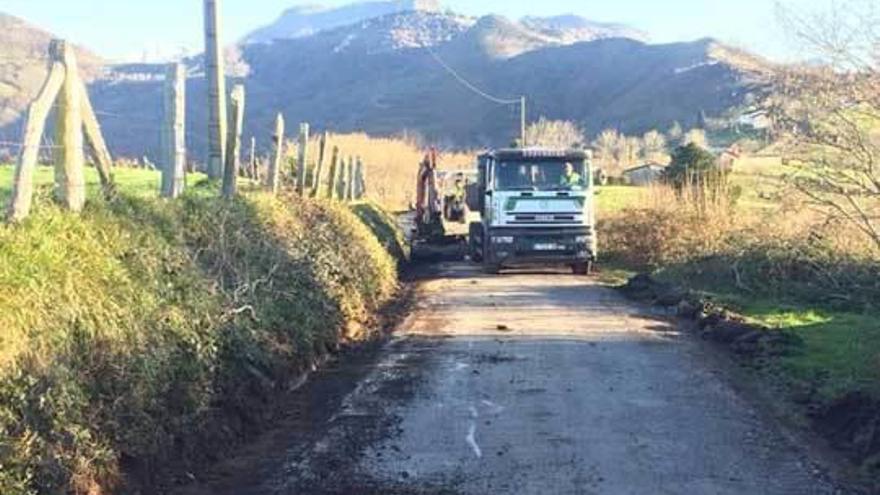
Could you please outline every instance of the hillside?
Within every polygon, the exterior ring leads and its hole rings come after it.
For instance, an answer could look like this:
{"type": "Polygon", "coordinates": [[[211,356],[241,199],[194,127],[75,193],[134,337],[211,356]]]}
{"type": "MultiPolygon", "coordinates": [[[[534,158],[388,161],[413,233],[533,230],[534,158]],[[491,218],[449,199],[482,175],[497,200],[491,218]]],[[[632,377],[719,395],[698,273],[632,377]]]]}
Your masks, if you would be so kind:
{"type": "MultiPolygon", "coordinates": [[[[3,128],[18,119],[21,113],[36,95],[43,83],[47,73],[47,51],[52,35],[16,17],[0,13],[0,140],[16,140],[16,136],[10,136],[2,133],[3,128]]],[[[83,76],[88,80],[92,80],[99,75],[103,62],[99,57],[80,47],[77,51],[83,76]]]]}
{"type": "MultiPolygon", "coordinates": [[[[302,38],[241,46],[241,57],[248,67],[247,133],[266,137],[275,112],[282,111],[289,122],[310,121],[316,129],[329,128],[339,132],[361,131],[381,135],[396,134],[404,130],[415,131],[436,143],[465,147],[508,144],[517,125],[518,108],[494,105],[466,89],[438,64],[425,47],[430,46],[436,54],[477,85],[494,94],[509,97],[529,95],[531,116],[575,120],[593,134],[610,126],[629,132],[668,128],[676,120],[686,127],[695,125],[701,111],[714,116],[741,102],[747,90],[748,72],[741,69],[736,57],[718,57],[731,51],[712,40],[654,46],[632,39],[614,38],[568,44],[548,42],[545,36],[518,23],[495,15],[472,22],[463,16],[425,12],[409,12],[387,16],[302,38]]],[[[158,145],[158,131],[148,134],[131,132],[132,128],[150,130],[159,128],[161,82],[98,81],[93,87],[97,106],[108,113],[126,115],[130,125],[123,127],[113,118],[104,124],[116,150],[139,156],[158,145]]],[[[189,129],[203,128],[204,79],[193,77],[189,85],[189,129]]],[[[205,142],[198,133],[191,134],[190,145],[198,155],[205,142]]]]}
{"type": "MultiPolygon", "coordinates": [[[[315,129],[330,129],[339,132],[363,131],[376,135],[393,135],[405,131],[418,133],[430,141],[450,148],[507,145],[518,127],[518,108],[491,103],[465,88],[435,59],[434,54],[477,86],[505,98],[528,95],[530,117],[574,120],[593,134],[610,126],[633,134],[653,128],[666,129],[676,120],[686,127],[695,125],[699,114],[718,115],[741,102],[748,90],[749,73],[761,66],[762,61],[709,40],[655,46],[631,37],[616,37],[611,34],[628,27],[598,24],[575,16],[532,18],[516,21],[495,15],[477,19],[424,8],[382,16],[308,35],[266,43],[247,43],[226,51],[235,63],[230,63],[229,78],[247,84],[246,138],[254,134],[265,151],[275,113],[281,111],[289,123],[309,121],[315,129]]],[[[89,87],[113,153],[133,157],[156,156],[161,118],[162,67],[134,65],[111,67],[89,87]]],[[[197,159],[204,153],[205,102],[201,56],[188,60],[188,138],[191,155],[197,159]]],[[[17,137],[20,121],[8,123],[40,85],[32,83],[27,91],[18,93],[19,105],[9,107],[6,125],[0,129],[0,136],[17,137]]],[[[41,34],[46,44],[50,35],[41,34]]]]}

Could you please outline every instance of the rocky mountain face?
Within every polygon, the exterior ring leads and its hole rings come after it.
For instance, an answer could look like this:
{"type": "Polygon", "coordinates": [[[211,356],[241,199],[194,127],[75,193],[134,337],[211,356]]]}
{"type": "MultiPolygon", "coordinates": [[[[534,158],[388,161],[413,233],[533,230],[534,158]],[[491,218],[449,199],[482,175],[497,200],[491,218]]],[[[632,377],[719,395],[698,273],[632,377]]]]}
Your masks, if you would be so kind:
{"type": "MultiPolygon", "coordinates": [[[[686,127],[695,125],[701,115],[715,116],[742,102],[749,88],[749,74],[764,62],[710,40],[652,46],[640,40],[639,33],[623,26],[597,24],[572,16],[510,20],[496,15],[477,19],[423,7],[366,19],[309,35],[242,44],[227,52],[236,69],[229,82],[243,82],[247,89],[246,138],[253,134],[265,150],[276,112],[282,112],[289,123],[309,121],[315,130],[360,131],[381,135],[418,132],[430,142],[459,147],[507,145],[518,131],[519,108],[491,102],[462,84],[450,70],[484,91],[503,98],[528,97],[530,117],[572,120],[594,134],[609,126],[629,133],[668,128],[676,120],[686,127]],[[629,36],[614,35],[629,30],[629,36]]],[[[127,156],[155,156],[159,143],[162,88],[161,71],[130,65],[109,70],[89,86],[95,105],[104,117],[103,125],[113,152],[127,156]]],[[[203,155],[206,143],[205,85],[199,57],[189,60],[187,143],[196,161],[203,155]]]]}
{"type": "MultiPolygon", "coordinates": [[[[0,128],[8,125],[19,119],[22,112],[39,91],[47,75],[48,57],[48,48],[52,35],[16,17],[0,13],[0,128]]],[[[103,62],[100,58],[84,49],[78,47],[77,52],[82,76],[87,80],[92,80],[100,75],[103,62]]],[[[8,141],[17,140],[18,136],[10,136],[0,133],[0,139],[8,141]]]]}
{"type": "Polygon", "coordinates": [[[284,12],[274,23],[260,28],[251,33],[244,38],[243,43],[266,43],[281,39],[292,39],[310,36],[320,32],[391,14],[410,11],[429,12],[439,12],[441,8],[438,0],[405,0],[401,1],[372,1],[348,5],[337,8],[329,8],[315,5],[294,7],[284,12]]]}

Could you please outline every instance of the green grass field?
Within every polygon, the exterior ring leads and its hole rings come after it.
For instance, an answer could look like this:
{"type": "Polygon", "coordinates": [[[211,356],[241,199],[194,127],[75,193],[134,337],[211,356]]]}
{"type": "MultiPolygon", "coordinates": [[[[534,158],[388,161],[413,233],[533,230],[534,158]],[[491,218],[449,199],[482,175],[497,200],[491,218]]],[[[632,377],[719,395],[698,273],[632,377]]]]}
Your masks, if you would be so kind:
{"type": "MultiPolygon", "coordinates": [[[[161,180],[161,173],[156,171],[128,168],[114,168],[112,174],[115,182],[119,189],[128,195],[140,198],[150,198],[159,196],[161,180]]],[[[10,165],[0,165],[0,204],[0,208],[5,207],[11,193],[14,171],[14,167],[10,165]]],[[[54,179],[54,169],[50,166],[41,166],[36,168],[34,180],[37,190],[51,190],[54,179]]],[[[100,181],[96,170],[90,166],[86,170],[87,197],[96,197],[100,192],[100,181]]],[[[200,173],[192,173],[187,175],[187,185],[192,186],[205,180],[206,176],[200,173]]],[[[243,187],[249,187],[249,181],[243,181],[243,187]]]]}
{"type": "Polygon", "coordinates": [[[707,268],[702,274],[700,268],[691,267],[684,271],[668,270],[661,272],[661,278],[706,294],[719,303],[734,309],[753,321],[774,328],[786,330],[799,337],[804,343],[779,360],[780,370],[787,379],[815,386],[820,398],[829,401],[855,391],[864,391],[880,397],[880,314],[874,307],[863,310],[834,308],[830,305],[811,303],[791,297],[745,292],[737,288],[729,278],[712,275],[715,271],[707,268]]]}
{"type": "Polygon", "coordinates": [[[647,193],[648,189],[629,186],[602,186],[597,189],[596,205],[599,217],[615,213],[623,210],[627,208],[636,206],[647,193]]]}

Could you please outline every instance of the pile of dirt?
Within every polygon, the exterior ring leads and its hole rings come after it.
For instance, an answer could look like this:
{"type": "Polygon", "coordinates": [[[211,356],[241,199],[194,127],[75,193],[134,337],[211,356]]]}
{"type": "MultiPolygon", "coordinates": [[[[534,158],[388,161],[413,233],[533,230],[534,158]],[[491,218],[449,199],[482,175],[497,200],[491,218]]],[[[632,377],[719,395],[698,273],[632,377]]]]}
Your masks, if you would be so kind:
{"type": "Polygon", "coordinates": [[[853,461],[871,471],[876,475],[880,474],[880,400],[861,392],[854,392],[842,397],[827,405],[816,409],[811,416],[818,431],[826,437],[835,448],[843,452],[853,461]]]}
{"type": "Polygon", "coordinates": [[[787,332],[750,322],[744,317],[716,304],[711,300],[692,291],[658,280],[647,274],[640,274],[631,278],[620,290],[629,298],[650,303],[654,305],[666,308],[679,317],[695,322],[703,338],[727,347],[736,354],[754,357],[780,355],[789,352],[800,343],[800,338],[787,332]]]}

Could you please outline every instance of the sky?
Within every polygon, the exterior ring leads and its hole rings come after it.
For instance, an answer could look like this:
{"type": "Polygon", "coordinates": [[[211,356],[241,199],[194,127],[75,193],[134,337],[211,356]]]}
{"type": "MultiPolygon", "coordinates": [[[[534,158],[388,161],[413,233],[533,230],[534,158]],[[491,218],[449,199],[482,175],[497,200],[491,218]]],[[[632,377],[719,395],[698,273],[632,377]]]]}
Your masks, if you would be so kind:
{"type": "MultiPolygon", "coordinates": [[[[598,21],[625,23],[647,32],[655,43],[687,41],[709,36],[776,60],[791,60],[805,57],[783,33],[776,15],[776,0],[541,0],[443,0],[443,5],[457,12],[476,16],[494,13],[516,18],[528,15],[546,16],[573,13],[598,21]]],[[[202,0],[0,0],[0,11],[21,17],[42,28],[82,45],[113,61],[138,61],[200,52],[202,48],[202,0]]],[[[226,43],[231,43],[252,30],[275,20],[285,8],[310,3],[341,6],[353,0],[224,0],[222,8],[226,43]]],[[[828,7],[833,0],[780,0],[790,8],[813,11],[828,7]]]]}

